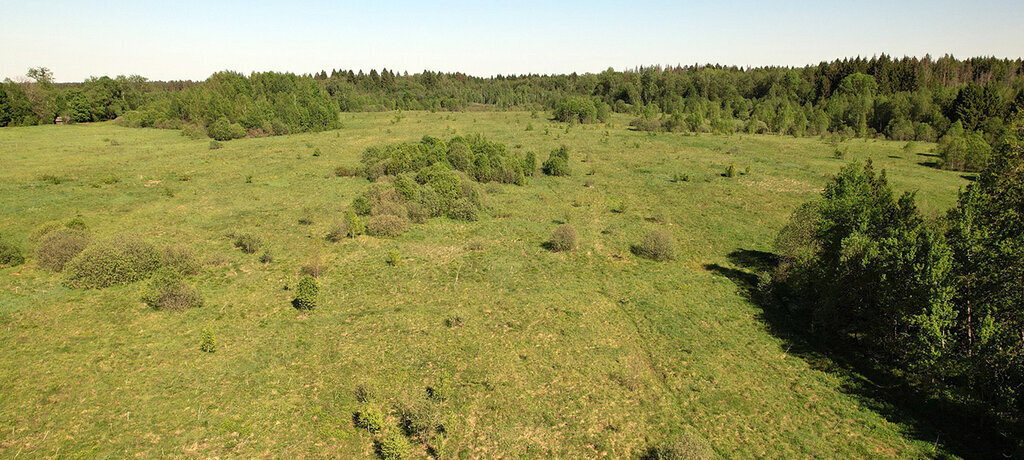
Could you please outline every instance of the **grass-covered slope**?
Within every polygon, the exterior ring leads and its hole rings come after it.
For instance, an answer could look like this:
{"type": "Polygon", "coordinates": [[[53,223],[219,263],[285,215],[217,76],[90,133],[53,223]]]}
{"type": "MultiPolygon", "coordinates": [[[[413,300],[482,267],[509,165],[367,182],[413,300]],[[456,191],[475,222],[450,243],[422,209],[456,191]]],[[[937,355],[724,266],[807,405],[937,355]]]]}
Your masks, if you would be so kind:
{"type": "Polygon", "coordinates": [[[107,124],[0,129],[0,231],[19,239],[29,255],[25,264],[0,269],[0,456],[348,457],[393,448],[396,436],[408,439],[416,456],[467,457],[628,457],[680,437],[720,455],[746,457],[915,457],[936,455],[935,441],[894,422],[847,388],[849,382],[815,368],[772,332],[735,280],[745,277],[741,256],[768,250],[790,212],[813,195],[846,161],[872,158],[898,189],[915,190],[926,213],[945,210],[966,181],[954,173],[921,166],[928,159],[894,141],[845,141],[846,160],[834,159],[835,147],[819,140],[768,136],[689,136],[628,132],[625,119],[570,128],[518,113],[424,113],[343,115],[341,131],[237,140],[211,151],[209,141],[191,140],[174,131],[122,128],[107,124]],[[475,223],[438,218],[415,225],[398,238],[323,238],[353,200],[370,186],[365,178],[335,176],[338,165],[355,170],[366,147],[475,132],[507,145],[516,156],[533,150],[540,161],[563,143],[570,148],[570,177],[528,176],[526,185],[485,185],[487,209],[475,223]],[[36,266],[29,237],[41,223],[80,216],[97,239],[128,233],[158,244],[191,246],[205,264],[193,280],[204,306],[180,311],[155,311],[141,300],[147,285],[141,282],[98,290],[68,289],[62,276],[36,266]],[[629,249],[652,229],[666,230],[678,241],[672,261],[658,262],[637,257],[629,249]],[[314,310],[300,311],[291,306],[301,269],[315,259],[322,264],[319,302],[314,310]],[[544,245],[563,222],[575,228],[579,240],[573,251],[552,252],[544,245]],[[360,415],[377,410],[385,418],[377,435],[355,425],[360,415]],[[258,234],[263,246],[250,255],[235,248],[235,234],[258,234]],[[418,422],[406,437],[400,428],[402,419],[418,422]],[[200,351],[212,334],[216,352],[200,351]]]}

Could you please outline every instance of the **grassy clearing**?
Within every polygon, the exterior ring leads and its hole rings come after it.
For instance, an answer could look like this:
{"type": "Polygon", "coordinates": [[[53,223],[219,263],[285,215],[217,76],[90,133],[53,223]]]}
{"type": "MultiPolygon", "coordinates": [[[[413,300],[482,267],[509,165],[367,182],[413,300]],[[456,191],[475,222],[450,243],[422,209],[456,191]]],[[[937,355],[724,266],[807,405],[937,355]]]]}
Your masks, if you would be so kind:
{"type": "Polygon", "coordinates": [[[212,151],[209,140],[191,140],[174,131],[120,128],[109,124],[4,128],[0,139],[0,229],[24,242],[44,222],[81,217],[96,237],[130,233],[157,243],[190,245],[205,265],[194,281],[205,306],[176,312],[151,310],[141,299],[146,282],[89,291],[65,288],[60,275],[39,269],[31,256],[25,264],[0,270],[0,455],[173,456],[369,456],[400,427],[400,406],[428,410],[444,427],[444,435],[410,436],[414,455],[426,456],[428,444],[442,457],[637,455],[650,446],[686,433],[719,455],[785,457],[919,457],[940,454],[943,447],[867,408],[867,402],[843,390],[848,382],[788,353],[784,340],[773,336],[734,282],[705,266],[737,268],[726,255],[737,250],[766,251],[790,212],[812,196],[845,161],[873,159],[899,190],[916,190],[923,210],[934,214],[950,207],[965,178],[918,164],[927,159],[895,142],[851,140],[841,161],[824,141],[770,136],[691,136],[630,132],[623,117],[607,125],[565,126],[519,112],[411,113],[342,114],[343,130],[231,141],[212,151]],[[364,178],[336,176],[337,167],[355,168],[367,146],[476,132],[542,159],[563,143],[571,149],[569,177],[532,177],[526,186],[488,185],[488,211],[475,223],[433,218],[395,239],[366,237],[324,240],[346,205],[369,185],[364,178]],[[291,305],[302,267],[314,256],[322,263],[317,309],[299,312],[291,305]],[[653,229],[668,230],[677,242],[672,261],[658,262],[635,257],[629,249],[653,229]],[[353,415],[368,403],[382,408],[384,426],[378,435],[353,425],[353,415]],[[555,227],[568,223],[579,235],[573,251],[553,252],[545,248],[555,227]],[[234,247],[237,234],[257,235],[263,245],[250,255],[234,247]],[[200,347],[215,336],[216,352],[204,353],[200,347]],[[390,251],[398,251],[401,263],[387,263],[390,251]],[[734,164],[735,177],[722,174],[734,164]]]}

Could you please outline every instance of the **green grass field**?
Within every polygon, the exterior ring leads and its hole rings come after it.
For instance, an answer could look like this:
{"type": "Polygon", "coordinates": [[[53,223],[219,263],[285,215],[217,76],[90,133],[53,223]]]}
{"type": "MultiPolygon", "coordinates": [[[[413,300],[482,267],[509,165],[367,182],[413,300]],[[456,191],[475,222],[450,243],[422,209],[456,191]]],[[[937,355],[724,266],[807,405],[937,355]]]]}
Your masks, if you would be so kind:
{"type": "MultiPolygon", "coordinates": [[[[846,140],[847,158],[834,159],[834,147],[816,138],[652,134],[628,131],[626,117],[605,125],[566,126],[520,112],[403,113],[342,114],[343,129],[328,132],[230,141],[218,150],[169,130],[119,128],[109,123],[0,129],[0,230],[32,249],[27,236],[43,222],[81,216],[97,239],[133,234],[158,243],[182,243],[193,247],[206,263],[194,281],[207,301],[205,307],[180,312],[154,311],[140,300],[143,283],[97,290],[69,289],[33,261],[0,272],[0,457],[368,457],[374,454],[374,435],[353,426],[357,385],[371,390],[373,403],[389,412],[383,432],[398,431],[394,408],[403,403],[436,411],[446,429],[428,442],[440,458],[636,457],[647,447],[684,434],[727,457],[818,458],[926,457],[944,455],[943,447],[874,410],[871,402],[845,390],[844,380],[789,352],[787,342],[770,332],[757,307],[724,271],[745,270],[730,253],[768,250],[791,211],[820,192],[826,179],[848,161],[872,159],[899,190],[916,190],[919,204],[928,215],[945,211],[967,181],[955,173],[922,166],[925,144],[908,153],[901,142],[846,140]],[[561,143],[571,147],[572,177],[533,177],[526,186],[488,185],[488,210],[477,223],[434,218],[394,240],[363,236],[333,244],[324,240],[329,225],[368,183],[364,178],[334,176],[335,166],[356,166],[364,148],[380,144],[478,132],[519,152],[536,151],[540,160],[561,143]],[[312,257],[324,258],[320,306],[307,313],[290,304],[300,269],[312,257]],[[669,230],[678,241],[676,260],[662,263],[636,258],[628,248],[654,227],[669,230]],[[267,265],[233,247],[230,232],[260,233],[275,260],[267,265]],[[562,221],[575,226],[581,243],[573,253],[552,253],[541,246],[562,221]],[[198,348],[204,327],[216,333],[218,351],[206,354],[198,348]],[[445,400],[428,399],[427,387],[448,392],[445,400]],[[395,267],[384,260],[393,248],[402,254],[395,267]],[[721,176],[730,163],[746,175],[721,176]],[[689,174],[689,182],[671,182],[676,173],[689,174]]],[[[427,456],[425,443],[413,443],[416,456],[427,456]]]]}

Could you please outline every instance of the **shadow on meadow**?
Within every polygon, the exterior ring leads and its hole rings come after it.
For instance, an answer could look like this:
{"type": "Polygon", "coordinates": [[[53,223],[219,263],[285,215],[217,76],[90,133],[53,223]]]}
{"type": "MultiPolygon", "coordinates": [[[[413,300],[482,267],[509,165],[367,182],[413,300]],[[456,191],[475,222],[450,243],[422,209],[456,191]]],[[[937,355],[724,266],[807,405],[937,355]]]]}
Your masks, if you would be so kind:
{"type": "Polygon", "coordinates": [[[758,319],[764,323],[771,334],[785,341],[786,353],[800,358],[816,369],[840,378],[842,391],[857,398],[859,403],[884,417],[890,422],[900,425],[907,436],[936,445],[933,454],[936,458],[960,457],[965,458],[1019,458],[1006,452],[1013,452],[1013,440],[998,432],[994,420],[965,404],[932,397],[915,390],[888,373],[875,367],[867,358],[842,349],[843,345],[814,334],[809,323],[798,315],[794,315],[781,298],[768,292],[760,285],[761,275],[768,273],[779,264],[778,256],[772,253],[754,250],[738,249],[726,255],[729,262],[738,268],[727,267],[719,264],[705,264],[704,269],[730,279],[749,301],[761,309],[758,319]]]}

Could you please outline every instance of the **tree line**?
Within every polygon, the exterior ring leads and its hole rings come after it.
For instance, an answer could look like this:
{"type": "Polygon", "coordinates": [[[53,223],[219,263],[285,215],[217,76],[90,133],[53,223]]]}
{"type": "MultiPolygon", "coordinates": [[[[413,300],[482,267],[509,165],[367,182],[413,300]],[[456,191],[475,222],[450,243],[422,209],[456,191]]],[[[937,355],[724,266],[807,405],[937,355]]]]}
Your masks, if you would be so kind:
{"type": "Polygon", "coordinates": [[[255,135],[330,128],[334,111],[433,110],[462,110],[474,105],[556,111],[559,120],[582,122],[603,121],[610,112],[633,114],[635,129],[662,131],[771,133],[800,136],[839,133],[844,135],[935,142],[943,139],[953,167],[978,170],[988,153],[979,141],[991,148],[1007,130],[1007,119],[1024,108],[1024,67],[1021,60],[978,57],[961,60],[948,55],[935,59],[930,56],[893,58],[884,54],[870,58],[849,58],[800,67],[767,67],[745,68],[716,65],[655,66],[587,74],[470,76],[462,73],[372,71],[332,70],[302,76],[269,72],[246,75],[221,71],[203,82],[148,82],[138,77],[94,78],[80,84],[56,85],[30,72],[31,81],[18,83],[7,80],[0,88],[0,125],[51,123],[58,114],[74,121],[101,121],[139,110],[137,125],[174,126],[177,122],[200,123],[207,127],[221,117],[255,135]]]}
{"type": "Polygon", "coordinates": [[[1021,440],[1024,409],[1024,124],[1019,117],[1010,133],[1001,140],[978,180],[961,191],[956,205],[940,218],[928,218],[918,210],[913,193],[896,194],[883,172],[877,172],[871,164],[846,166],[828,183],[820,197],[798,209],[780,233],[776,246],[781,262],[762,284],[763,292],[825,343],[869,363],[871,367],[932,397],[949,400],[992,416],[1010,439],[1021,440]]]}

